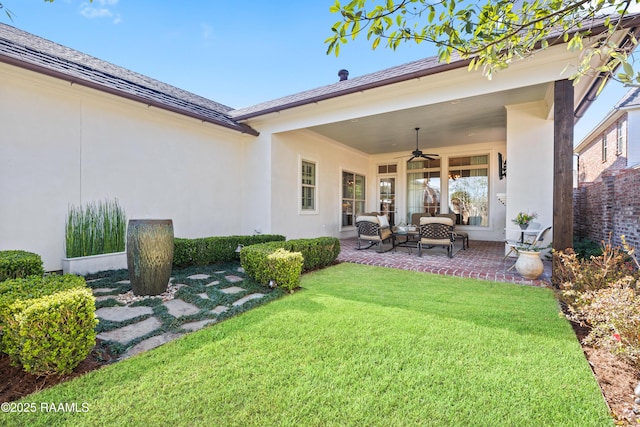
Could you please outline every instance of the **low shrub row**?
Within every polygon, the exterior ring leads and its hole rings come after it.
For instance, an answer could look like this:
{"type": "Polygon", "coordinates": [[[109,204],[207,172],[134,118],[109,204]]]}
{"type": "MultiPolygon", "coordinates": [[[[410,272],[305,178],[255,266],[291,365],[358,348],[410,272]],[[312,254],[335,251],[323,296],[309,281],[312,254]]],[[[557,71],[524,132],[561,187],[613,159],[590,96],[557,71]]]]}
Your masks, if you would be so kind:
{"type": "Polygon", "coordinates": [[[4,251],[0,251],[0,282],[10,279],[26,277],[32,275],[42,275],[44,272],[42,258],[37,254],[21,250],[6,250],[4,251]]]}
{"type": "Polygon", "coordinates": [[[634,249],[627,246],[622,235],[623,248],[613,247],[610,242],[602,245],[600,255],[582,258],[571,249],[557,254],[559,262],[556,271],[557,277],[561,278],[560,293],[560,300],[566,304],[568,318],[575,322],[588,326],[590,331],[585,340],[587,344],[606,349],[640,367],[640,265],[634,253],[634,249]]]}
{"type": "Polygon", "coordinates": [[[306,272],[331,265],[336,259],[340,252],[340,244],[339,239],[331,237],[318,238],[271,242],[249,246],[242,249],[240,256],[241,264],[247,274],[259,283],[266,285],[272,280],[279,286],[283,286],[290,290],[298,286],[300,272],[306,272]],[[296,264],[298,259],[296,255],[285,255],[286,253],[301,254],[303,262],[301,269],[294,279],[292,276],[297,269],[296,264]],[[285,271],[284,278],[280,276],[279,268],[285,271]],[[269,258],[278,250],[280,255],[269,258]],[[274,268],[278,264],[278,269],[274,268]],[[284,285],[281,281],[285,280],[284,285]]]}
{"type": "Polygon", "coordinates": [[[98,321],[95,316],[95,299],[86,284],[84,278],[72,275],[30,276],[26,278],[8,280],[0,283],[0,350],[10,356],[12,363],[21,365],[25,371],[38,375],[59,374],[69,374],[81,361],[85,359],[95,344],[95,327],[98,321]]]}
{"type": "Polygon", "coordinates": [[[174,253],[173,266],[181,268],[191,266],[203,266],[232,261],[238,259],[238,255],[236,252],[238,245],[248,246],[267,242],[278,241],[284,241],[285,237],[281,235],[267,235],[239,236],[220,236],[190,239],[184,238],[174,238],[174,253]]]}

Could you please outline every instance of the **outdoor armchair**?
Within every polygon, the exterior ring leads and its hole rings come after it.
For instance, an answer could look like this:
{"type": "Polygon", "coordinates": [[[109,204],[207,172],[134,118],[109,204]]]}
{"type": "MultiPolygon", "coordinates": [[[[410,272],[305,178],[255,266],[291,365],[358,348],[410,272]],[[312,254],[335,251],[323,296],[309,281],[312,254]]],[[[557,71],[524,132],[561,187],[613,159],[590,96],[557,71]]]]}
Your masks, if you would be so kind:
{"type": "Polygon", "coordinates": [[[457,239],[459,236],[462,241],[462,247],[465,251],[469,246],[469,234],[465,231],[460,231],[455,228],[457,217],[456,213],[443,213],[435,215],[438,217],[447,217],[452,219],[454,226],[454,237],[457,239]]]}
{"type": "Polygon", "coordinates": [[[358,239],[358,250],[363,249],[367,249],[375,245],[378,247],[378,251],[381,252],[383,242],[387,240],[392,240],[392,234],[387,217],[383,215],[381,216],[369,216],[361,215],[356,218],[356,223],[358,239]],[[362,247],[363,242],[368,242],[368,246],[362,247]]]}
{"type": "Polygon", "coordinates": [[[448,257],[453,258],[453,243],[455,238],[454,233],[454,221],[448,217],[422,217],[420,220],[420,239],[418,243],[418,255],[422,257],[422,247],[425,246],[431,247],[436,246],[444,246],[447,250],[448,257]]]}

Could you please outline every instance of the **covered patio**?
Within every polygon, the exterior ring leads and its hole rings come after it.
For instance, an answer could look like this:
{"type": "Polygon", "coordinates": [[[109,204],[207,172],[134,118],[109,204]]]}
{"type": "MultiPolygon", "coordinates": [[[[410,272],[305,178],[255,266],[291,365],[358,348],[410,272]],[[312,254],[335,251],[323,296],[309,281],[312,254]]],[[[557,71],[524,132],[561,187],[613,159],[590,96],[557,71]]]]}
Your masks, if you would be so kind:
{"type": "MultiPolygon", "coordinates": [[[[357,250],[357,238],[341,239],[341,251],[337,261],[425,272],[452,276],[513,283],[543,287],[551,285],[551,262],[543,260],[545,270],[537,280],[524,279],[514,269],[506,271],[514,262],[515,258],[504,259],[504,243],[491,241],[472,241],[470,249],[462,250],[459,242],[455,242],[454,257],[449,259],[443,250],[436,249],[423,251],[422,257],[418,257],[417,250],[409,252],[407,248],[398,248],[394,251],[379,253],[373,248],[365,250],[357,250]]],[[[384,249],[390,249],[389,244],[384,249]]]]}

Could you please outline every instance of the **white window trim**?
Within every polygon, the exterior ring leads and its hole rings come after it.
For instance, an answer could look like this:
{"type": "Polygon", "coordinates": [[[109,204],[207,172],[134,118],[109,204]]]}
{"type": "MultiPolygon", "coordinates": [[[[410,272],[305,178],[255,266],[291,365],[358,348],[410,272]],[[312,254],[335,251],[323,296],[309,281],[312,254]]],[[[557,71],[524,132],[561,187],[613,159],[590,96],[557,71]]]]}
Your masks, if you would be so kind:
{"type": "Polygon", "coordinates": [[[298,182],[296,186],[297,197],[296,197],[298,208],[298,215],[318,215],[318,206],[319,198],[318,200],[319,186],[319,165],[317,161],[308,157],[298,156],[298,171],[297,176],[298,182]],[[315,166],[314,205],[314,209],[303,209],[302,206],[301,196],[302,182],[302,162],[313,163],[315,166]]]}

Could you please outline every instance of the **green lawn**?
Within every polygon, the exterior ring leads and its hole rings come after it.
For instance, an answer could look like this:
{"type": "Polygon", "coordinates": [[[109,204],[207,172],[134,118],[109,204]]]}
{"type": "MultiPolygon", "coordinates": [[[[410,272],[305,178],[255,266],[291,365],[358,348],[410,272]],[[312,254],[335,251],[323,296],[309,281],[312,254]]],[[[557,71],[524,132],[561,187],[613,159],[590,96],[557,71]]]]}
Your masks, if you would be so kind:
{"type": "Polygon", "coordinates": [[[601,393],[568,322],[561,317],[551,290],[350,264],[342,264],[303,276],[302,290],[146,353],[24,399],[21,403],[34,403],[38,410],[35,414],[0,414],[0,424],[34,426],[77,425],[150,426],[407,426],[598,426],[613,425],[601,393]],[[40,412],[41,402],[86,404],[86,413],[40,412]]]}

